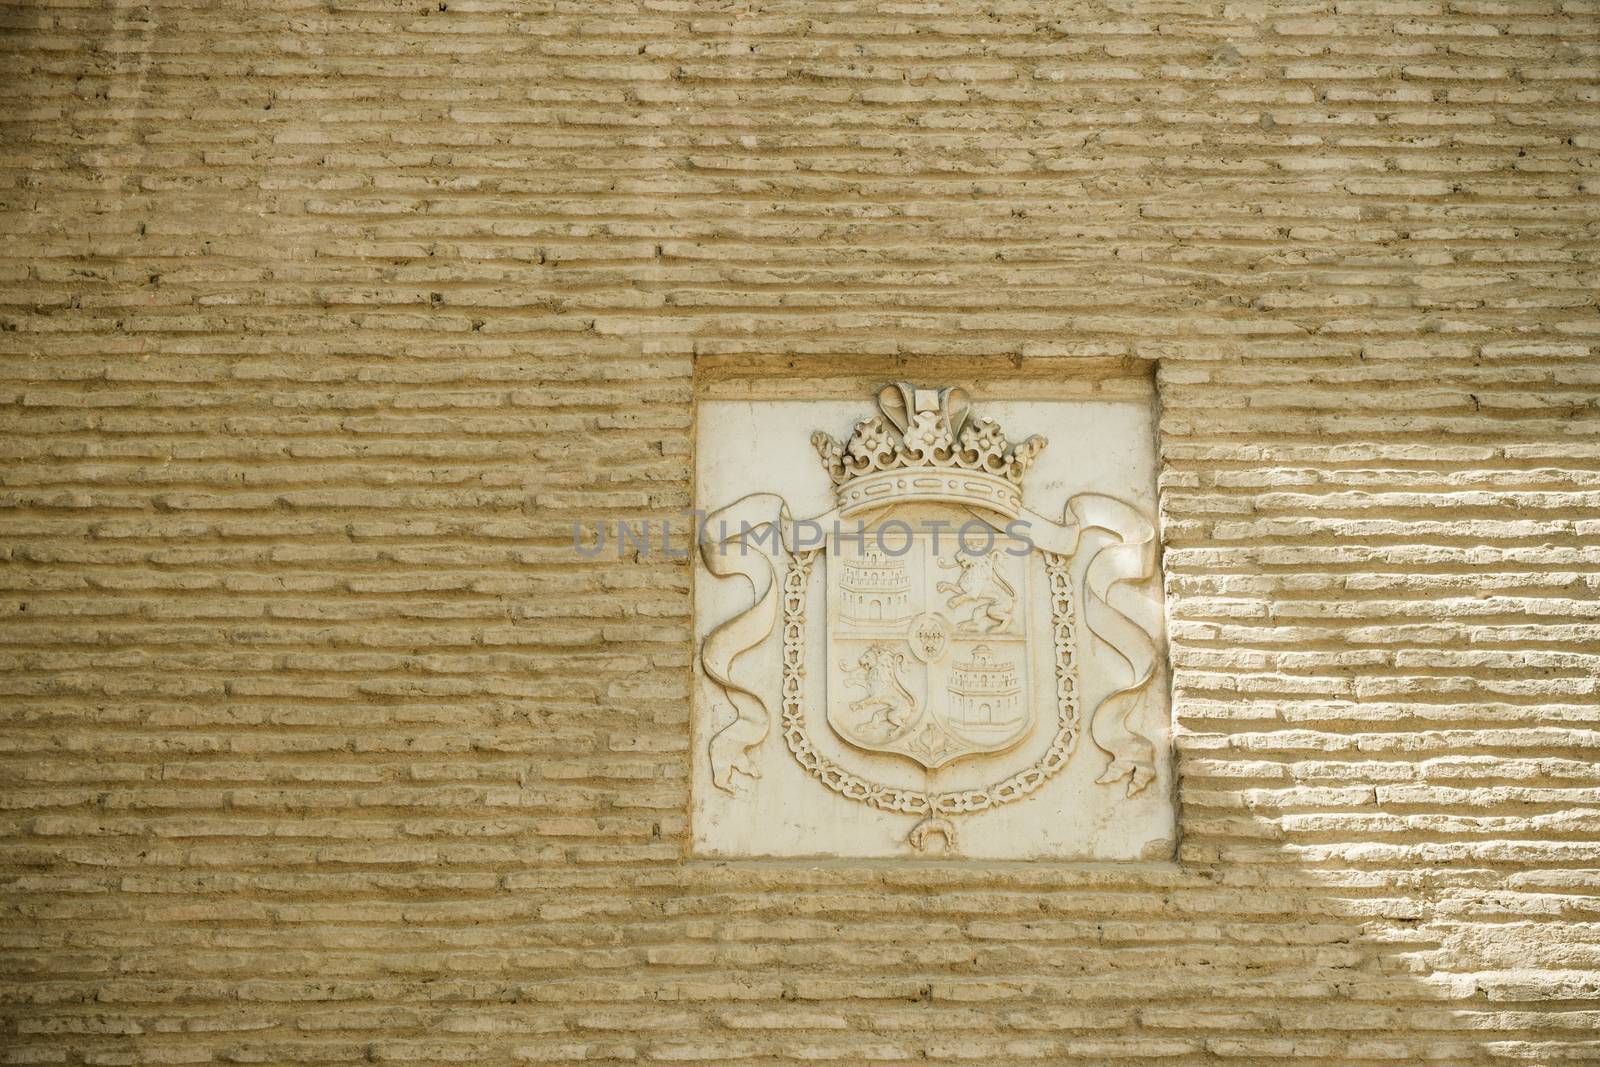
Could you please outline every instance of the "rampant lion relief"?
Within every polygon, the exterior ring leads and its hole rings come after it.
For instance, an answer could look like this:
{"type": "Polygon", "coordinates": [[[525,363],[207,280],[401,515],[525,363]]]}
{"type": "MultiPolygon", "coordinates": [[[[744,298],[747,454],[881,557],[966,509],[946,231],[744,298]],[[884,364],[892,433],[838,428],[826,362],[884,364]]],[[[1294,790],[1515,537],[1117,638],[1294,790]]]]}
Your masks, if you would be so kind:
{"type": "Polygon", "coordinates": [[[799,521],[777,493],[750,494],[707,516],[699,559],[714,578],[745,577],[755,594],[744,609],[717,625],[701,643],[699,665],[721,719],[706,748],[712,786],[729,793],[759,788],[756,754],[769,739],[776,709],[781,735],[797,766],[821,788],[871,808],[917,817],[904,839],[917,850],[940,838],[946,851],[956,850],[960,817],[1014,803],[1040,790],[1069,764],[1084,733],[1103,756],[1095,781],[1133,798],[1156,779],[1156,744],[1137,726],[1138,711],[1158,671],[1156,632],[1111,602],[1117,588],[1142,586],[1156,575],[1156,537],[1152,521],[1130,504],[1098,492],[1072,495],[1059,522],[1032,512],[1024,504],[1023,479],[1047,443],[1036,435],[1013,446],[995,422],[975,417],[965,391],[919,389],[902,382],[879,392],[879,412],[860,421],[846,443],[819,431],[810,438],[831,481],[835,508],[799,521]],[[1079,641],[1113,651],[1124,675],[1087,710],[1080,708],[1079,641]],[[758,679],[735,668],[776,630],[781,631],[781,679],[758,679]]]}

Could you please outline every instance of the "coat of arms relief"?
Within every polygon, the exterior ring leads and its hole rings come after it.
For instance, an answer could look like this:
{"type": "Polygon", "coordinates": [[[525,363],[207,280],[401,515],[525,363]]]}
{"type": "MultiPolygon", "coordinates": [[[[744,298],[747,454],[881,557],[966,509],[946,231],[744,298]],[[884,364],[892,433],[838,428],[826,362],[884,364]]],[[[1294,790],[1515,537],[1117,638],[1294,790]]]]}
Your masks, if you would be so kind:
{"type": "MultiPolygon", "coordinates": [[[[1048,442],[1035,434],[1013,444],[997,421],[979,416],[965,390],[886,386],[843,443],[819,428],[809,436],[831,489],[832,508],[798,521],[781,493],[749,493],[706,517],[699,557],[712,581],[747,580],[750,593],[737,612],[716,620],[700,644],[698,665],[714,717],[702,753],[711,787],[731,797],[760,795],[775,743],[787,750],[786,780],[795,770],[831,797],[903,820],[900,839],[905,850],[961,853],[966,820],[1029,799],[1076,762],[1092,763],[1094,788],[1125,800],[1146,793],[1158,776],[1158,748],[1142,721],[1159,670],[1157,626],[1127,609],[1118,589],[1153,586],[1157,543],[1151,519],[1130,503],[1097,491],[1073,494],[1058,520],[1027,507],[1027,479],[1048,442]],[[1091,644],[1102,668],[1092,706],[1084,707],[1080,657],[1091,644]]],[[[790,787],[776,820],[796,804],[823,803],[790,787]]]]}

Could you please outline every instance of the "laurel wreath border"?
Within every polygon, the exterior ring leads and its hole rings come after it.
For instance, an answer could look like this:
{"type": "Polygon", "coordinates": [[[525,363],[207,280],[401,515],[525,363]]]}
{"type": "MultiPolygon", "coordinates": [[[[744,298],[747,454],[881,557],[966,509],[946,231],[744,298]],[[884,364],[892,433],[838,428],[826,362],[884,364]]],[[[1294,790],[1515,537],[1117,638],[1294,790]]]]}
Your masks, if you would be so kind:
{"type": "Polygon", "coordinates": [[[928,816],[977,812],[1018,800],[1036,791],[1063,768],[1076,747],[1080,725],[1075,672],[1075,612],[1067,557],[1041,550],[1049,582],[1055,650],[1058,728],[1049,748],[1033,765],[1003,780],[979,789],[937,793],[895,788],[871,782],[850,773],[816,751],[804,726],[804,640],[806,601],[813,567],[821,549],[813,549],[793,554],[785,574],[783,596],[783,662],[782,675],[783,733],[788,747],[802,768],[838,794],[881,810],[928,816]]]}

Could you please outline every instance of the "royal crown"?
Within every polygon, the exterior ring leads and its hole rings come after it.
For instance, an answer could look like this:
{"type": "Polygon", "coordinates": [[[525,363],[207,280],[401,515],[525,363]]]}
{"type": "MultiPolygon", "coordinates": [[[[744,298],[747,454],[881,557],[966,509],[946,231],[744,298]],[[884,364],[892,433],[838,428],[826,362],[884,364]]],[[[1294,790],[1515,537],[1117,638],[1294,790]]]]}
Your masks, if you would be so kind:
{"type": "Polygon", "coordinates": [[[1031,436],[1013,448],[995,421],[972,417],[970,397],[961,388],[921,389],[904,382],[884,387],[877,396],[881,413],[859,421],[845,445],[820,430],[810,438],[832,480],[841,515],[908,501],[939,501],[979,507],[1014,519],[1021,513],[1023,476],[1047,442],[1041,436],[1031,436]]]}

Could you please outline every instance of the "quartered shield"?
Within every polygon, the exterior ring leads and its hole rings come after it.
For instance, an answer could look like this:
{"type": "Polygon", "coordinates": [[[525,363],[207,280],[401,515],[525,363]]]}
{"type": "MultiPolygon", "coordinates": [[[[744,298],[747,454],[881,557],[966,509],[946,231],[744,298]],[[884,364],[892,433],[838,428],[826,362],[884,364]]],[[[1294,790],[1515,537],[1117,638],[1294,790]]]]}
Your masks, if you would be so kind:
{"type": "Polygon", "coordinates": [[[961,542],[955,533],[972,515],[953,508],[947,520],[869,524],[862,539],[844,538],[827,552],[827,721],[838,736],[859,749],[905,757],[933,770],[968,756],[1000,752],[1022,743],[1042,716],[1033,684],[1035,657],[1028,623],[1033,546],[993,531],[961,542]]]}

